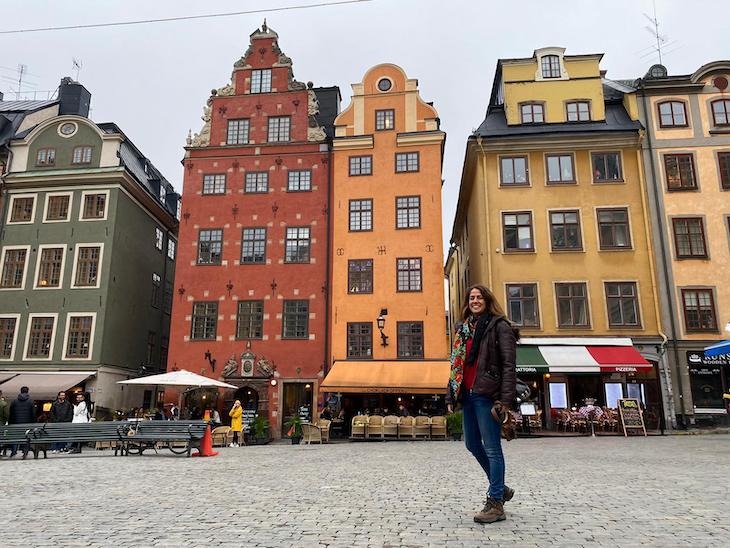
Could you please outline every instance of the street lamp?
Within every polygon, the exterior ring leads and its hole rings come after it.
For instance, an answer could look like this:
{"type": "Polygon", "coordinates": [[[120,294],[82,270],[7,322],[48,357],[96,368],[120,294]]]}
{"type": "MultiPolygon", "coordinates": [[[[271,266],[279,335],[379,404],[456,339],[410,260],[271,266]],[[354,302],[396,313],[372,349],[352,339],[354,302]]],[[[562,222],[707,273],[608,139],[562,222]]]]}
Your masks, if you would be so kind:
{"type": "Polygon", "coordinates": [[[383,330],[385,326],[385,317],[381,310],[381,314],[377,318],[376,323],[377,321],[377,326],[380,332],[381,338],[381,346],[386,347],[388,346],[388,336],[384,334],[383,330]]]}

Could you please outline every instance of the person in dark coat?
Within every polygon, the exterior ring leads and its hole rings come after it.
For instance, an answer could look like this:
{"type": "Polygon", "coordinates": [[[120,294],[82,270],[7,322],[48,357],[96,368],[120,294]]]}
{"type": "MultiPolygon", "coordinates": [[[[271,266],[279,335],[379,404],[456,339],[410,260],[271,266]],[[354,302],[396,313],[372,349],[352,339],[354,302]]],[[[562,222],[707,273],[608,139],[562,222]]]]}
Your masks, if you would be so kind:
{"type": "MultiPolygon", "coordinates": [[[[35,422],[35,408],[33,400],[29,397],[29,388],[25,386],[21,388],[20,393],[16,399],[10,404],[8,424],[23,424],[35,422]]],[[[17,452],[18,445],[12,445],[10,458],[14,457],[17,452]]]]}
{"type": "Polygon", "coordinates": [[[7,423],[9,416],[9,405],[3,397],[2,389],[0,391],[0,426],[4,425],[7,423]]]}
{"type": "MultiPolygon", "coordinates": [[[[62,391],[57,394],[57,400],[52,404],[50,414],[50,422],[55,423],[65,423],[72,422],[73,416],[73,404],[66,399],[66,393],[62,391]]],[[[65,443],[52,443],[52,452],[65,451],[69,449],[65,443]]]]}

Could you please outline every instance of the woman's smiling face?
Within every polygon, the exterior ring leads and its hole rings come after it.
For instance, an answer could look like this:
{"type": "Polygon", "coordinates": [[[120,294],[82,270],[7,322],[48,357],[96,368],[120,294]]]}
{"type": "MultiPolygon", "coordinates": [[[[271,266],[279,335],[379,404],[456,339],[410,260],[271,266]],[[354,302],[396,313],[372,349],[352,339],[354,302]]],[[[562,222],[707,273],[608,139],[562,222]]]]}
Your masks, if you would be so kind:
{"type": "Polygon", "coordinates": [[[469,308],[472,314],[476,315],[480,315],[485,311],[486,307],[486,303],[482,294],[477,288],[471,290],[469,294],[469,308]]]}

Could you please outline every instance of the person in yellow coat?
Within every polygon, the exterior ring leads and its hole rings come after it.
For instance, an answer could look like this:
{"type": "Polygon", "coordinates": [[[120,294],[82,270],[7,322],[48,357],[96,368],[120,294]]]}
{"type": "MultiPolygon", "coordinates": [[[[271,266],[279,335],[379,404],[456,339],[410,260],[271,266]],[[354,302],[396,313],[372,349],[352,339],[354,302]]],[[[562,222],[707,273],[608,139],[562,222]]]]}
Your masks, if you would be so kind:
{"type": "Polygon", "coordinates": [[[233,433],[233,440],[229,447],[239,447],[239,436],[242,431],[242,417],[243,413],[240,400],[236,400],[232,408],[229,412],[229,416],[231,417],[231,430],[233,433]]]}

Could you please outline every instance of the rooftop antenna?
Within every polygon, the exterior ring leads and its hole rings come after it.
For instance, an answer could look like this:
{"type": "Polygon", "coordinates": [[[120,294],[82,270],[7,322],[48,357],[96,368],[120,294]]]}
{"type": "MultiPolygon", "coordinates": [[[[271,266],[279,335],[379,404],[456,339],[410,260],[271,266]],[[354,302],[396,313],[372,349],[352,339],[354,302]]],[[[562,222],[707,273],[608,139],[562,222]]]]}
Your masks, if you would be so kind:
{"type": "Polygon", "coordinates": [[[23,64],[19,64],[18,67],[18,99],[19,99],[22,89],[22,84],[23,78],[27,71],[27,65],[23,64]]]}
{"type": "Polygon", "coordinates": [[[662,46],[666,44],[668,36],[660,34],[659,29],[659,23],[656,11],[656,0],[653,0],[653,17],[643,12],[644,17],[651,22],[652,26],[646,25],[644,28],[656,39],[656,46],[651,46],[657,52],[659,59],[659,64],[662,64],[662,46]]]}
{"type": "Polygon", "coordinates": [[[83,61],[74,57],[73,59],[72,57],[72,64],[73,68],[76,72],[76,77],[75,79],[78,83],[79,79],[79,75],[80,71],[83,67],[83,61]]]}

